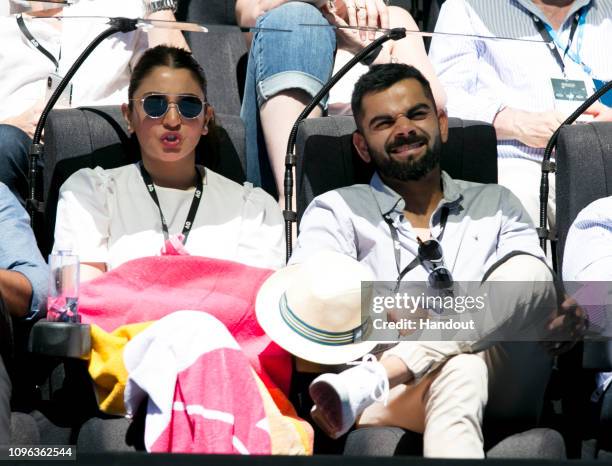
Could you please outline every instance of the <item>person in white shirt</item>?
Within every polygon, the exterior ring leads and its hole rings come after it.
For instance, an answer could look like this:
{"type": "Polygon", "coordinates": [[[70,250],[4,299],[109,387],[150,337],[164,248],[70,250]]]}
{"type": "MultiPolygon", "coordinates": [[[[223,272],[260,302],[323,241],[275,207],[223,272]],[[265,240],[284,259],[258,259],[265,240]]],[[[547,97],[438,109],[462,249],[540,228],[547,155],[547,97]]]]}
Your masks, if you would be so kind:
{"type": "MultiPolygon", "coordinates": [[[[174,21],[173,1],[133,0],[84,0],[68,7],[57,6],[50,9],[35,2],[31,5],[32,11],[25,13],[21,4],[12,0],[0,0],[0,11],[5,13],[0,19],[0,38],[3,45],[0,51],[0,67],[3,71],[0,78],[0,181],[4,182],[23,204],[27,195],[28,152],[32,137],[41,112],[50,94],[49,80],[58,82],[89,43],[100,33],[108,27],[105,21],[88,19],[51,19],[56,16],[90,16],[143,18],[174,21]],[[29,34],[35,41],[28,39],[29,34]]],[[[153,28],[147,32],[140,29],[132,32],[115,34],[100,44],[85,62],[72,80],[72,101],[59,101],[59,106],[108,105],[120,104],[125,98],[130,72],[138,59],[147,48],[164,43],[189,49],[181,32],[169,29],[153,28]]]]}
{"type": "MultiPolygon", "coordinates": [[[[579,104],[599,86],[612,78],[612,58],[604,45],[612,41],[612,3],[606,0],[447,0],[443,5],[435,28],[437,32],[513,38],[524,41],[490,40],[437,36],[432,39],[430,58],[440,79],[448,94],[448,116],[485,121],[493,124],[497,132],[499,183],[509,188],[521,200],[534,224],[539,225],[539,189],[541,177],[541,163],[545,147],[552,134],[579,104]],[[551,48],[544,41],[544,37],[555,39],[555,46],[551,48]]],[[[595,121],[611,121],[612,115],[609,99],[592,106],[589,112],[595,121]]],[[[555,184],[552,176],[548,213],[550,225],[554,225],[555,184]]]]}
{"type": "Polygon", "coordinates": [[[91,279],[134,258],[174,253],[197,255],[234,261],[258,267],[277,268],[284,264],[284,231],[281,211],[273,198],[260,189],[247,184],[242,186],[195,163],[197,145],[201,138],[214,138],[214,111],[206,101],[206,84],[202,69],[187,51],[174,47],[158,46],[145,53],[134,70],[129,89],[129,103],[122,107],[130,131],[138,140],[141,162],[109,170],[99,168],[79,170],[66,181],[60,190],[55,233],[55,250],[69,248],[79,255],[81,262],[81,280],[91,279]]]}

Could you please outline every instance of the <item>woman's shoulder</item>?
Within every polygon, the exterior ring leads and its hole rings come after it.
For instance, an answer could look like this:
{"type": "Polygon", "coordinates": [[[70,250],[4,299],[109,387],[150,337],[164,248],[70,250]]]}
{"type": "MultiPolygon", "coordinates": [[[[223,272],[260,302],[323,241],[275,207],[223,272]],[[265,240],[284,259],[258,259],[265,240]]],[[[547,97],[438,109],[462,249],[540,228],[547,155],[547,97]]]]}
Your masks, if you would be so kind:
{"type": "Polygon", "coordinates": [[[89,189],[94,189],[97,191],[108,189],[112,185],[122,181],[126,181],[137,172],[135,164],[131,164],[111,169],[105,169],[99,166],[92,168],[82,168],[73,173],[63,184],[61,188],[61,192],[68,191],[81,191],[89,189]]]}
{"type": "Polygon", "coordinates": [[[254,187],[251,183],[247,182],[241,184],[234,181],[207,168],[206,173],[207,184],[214,188],[213,189],[222,191],[224,195],[241,199],[245,202],[247,201],[253,203],[260,204],[263,206],[272,203],[276,204],[275,199],[262,189],[258,187],[254,187]]]}
{"type": "Polygon", "coordinates": [[[218,188],[231,195],[243,197],[241,198],[246,199],[252,198],[263,201],[271,200],[275,202],[273,197],[266,193],[263,189],[254,187],[253,184],[246,181],[242,184],[236,182],[208,168],[206,170],[206,182],[214,188],[218,188]]]}

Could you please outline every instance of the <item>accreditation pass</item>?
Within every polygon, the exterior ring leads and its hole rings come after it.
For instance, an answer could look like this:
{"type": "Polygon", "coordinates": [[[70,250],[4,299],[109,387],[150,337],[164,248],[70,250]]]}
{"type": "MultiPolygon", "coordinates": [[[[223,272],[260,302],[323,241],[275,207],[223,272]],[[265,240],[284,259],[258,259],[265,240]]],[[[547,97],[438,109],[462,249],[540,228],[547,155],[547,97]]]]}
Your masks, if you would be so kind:
{"type": "Polygon", "coordinates": [[[66,460],[76,460],[76,445],[40,445],[36,446],[28,445],[15,446],[9,445],[0,445],[0,460],[7,460],[11,461],[20,460],[66,460]]]}

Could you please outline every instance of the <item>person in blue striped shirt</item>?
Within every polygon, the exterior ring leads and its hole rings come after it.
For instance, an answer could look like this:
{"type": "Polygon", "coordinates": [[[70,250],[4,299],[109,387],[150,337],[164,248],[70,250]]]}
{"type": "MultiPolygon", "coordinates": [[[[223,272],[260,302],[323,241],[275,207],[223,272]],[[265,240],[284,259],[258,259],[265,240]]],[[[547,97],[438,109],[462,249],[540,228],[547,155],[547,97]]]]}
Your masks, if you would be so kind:
{"type": "MultiPolygon", "coordinates": [[[[512,38],[521,40],[493,40],[436,36],[431,43],[430,59],[448,95],[448,116],[491,122],[497,131],[499,183],[509,188],[520,199],[534,223],[539,223],[539,187],[541,175],[541,162],[545,146],[553,133],[570,113],[598,87],[612,78],[612,56],[605,44],[612,42],[612,1],[602,0],[447,0],[442,7],[435,30],[441,32],[512,38]],[[549,48],[544,39],[553,41],[555,45],[549,48]]],[[[611,102],[596,103],[588,112],[595,121],[612,121],[611,102]]],[[[555,184],[552,176],[549,203],[549,223],[554,226],[555,184]]]]}

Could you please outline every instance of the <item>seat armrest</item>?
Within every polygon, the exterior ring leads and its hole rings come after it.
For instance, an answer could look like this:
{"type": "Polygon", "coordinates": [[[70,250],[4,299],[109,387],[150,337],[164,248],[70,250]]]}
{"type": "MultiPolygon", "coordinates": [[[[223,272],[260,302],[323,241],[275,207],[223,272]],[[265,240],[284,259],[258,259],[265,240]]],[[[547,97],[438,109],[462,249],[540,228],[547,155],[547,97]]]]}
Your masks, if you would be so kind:
{"type": "Polygon", "coordinates": [[[32,328],[29,341],[29,352],[51,356],[72,358],[86,360],[90,359],[91,343],[90,325],[77,323],[54,322],[43,320],[39,320],[32,328]]]}

